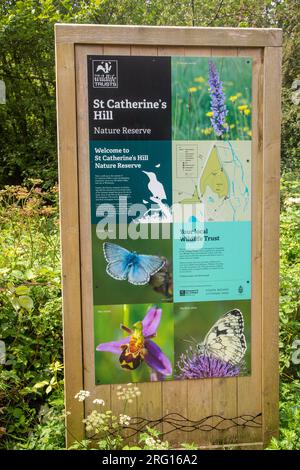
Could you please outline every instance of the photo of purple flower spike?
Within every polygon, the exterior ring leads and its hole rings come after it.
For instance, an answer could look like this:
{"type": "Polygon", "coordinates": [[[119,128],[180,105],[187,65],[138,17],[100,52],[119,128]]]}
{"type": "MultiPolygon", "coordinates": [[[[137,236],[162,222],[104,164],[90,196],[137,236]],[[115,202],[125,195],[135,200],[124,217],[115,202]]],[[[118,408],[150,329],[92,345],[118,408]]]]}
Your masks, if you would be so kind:
{"type": "Polygon", "coordinates": [[[132,329],[122,324],[121,328],[129,334],[128,336],[116,341],[102,343],[97,346],[96,350],[102,352],[110,352],[119,355],[120,366],[124,369],[132,371],[138,368],[143,361],[154,371],[163,376],[168,376],[172,374],[172,366],[170,361],[160,348],[151,339],[155,337],[160,323],[162,312],[162,308],[152,307],[148,310],[143,320],[135,323],[132,329]]]}
{"type": "Polygon", "coordinates": [[[240,375],[241,370],[241,366],[232,364],[215,357],[207,355],[191,349],[182,354],[177,364],[179,371],[179,378],[184,379],[194,379],[219,377],[234,377],[240,375]]]}
{"type": "Polygon", "coordinates": [[[228,113],[225,102],[225,95],[223,91],[223,85],[218,73],[216,66],[214,62],[210,61],[209,64],[209,75],[208,82],[210,86],[210,90],[209,91],[211,99],[211,111],[213,114],[211,118],[210,117],[211,124],[217,136],[221,136],[227,129],[225,122],[226,117],[228,113]]]}

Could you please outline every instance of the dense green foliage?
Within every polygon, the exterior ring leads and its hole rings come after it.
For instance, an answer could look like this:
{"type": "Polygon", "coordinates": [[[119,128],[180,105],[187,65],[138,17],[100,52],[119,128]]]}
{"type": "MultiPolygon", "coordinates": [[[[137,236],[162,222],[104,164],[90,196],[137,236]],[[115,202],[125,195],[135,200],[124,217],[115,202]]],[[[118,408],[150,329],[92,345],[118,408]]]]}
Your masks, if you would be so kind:
{"type": "Polygon", "coordinates": [[[300,354],[296,352],[300,350],[300,241],[300,184],[299,171],[295,174],[288,174],[282,179],[281,188],[281,204],[280,269],[280,284],[281,288],[280,297],[280,366],[281,388],[280,415],[280,440],[272,439],[270,449],[300,449],[300,354]]]}
{"type": "Polygon", "coordinates": [[[300,369],[299,364],[294,364],[291,361],[293,350],[293,344],[296,339],[300,339],[300,236],[300,185],[299,174],[289,175],[282,179],[281,190],[282,207],[281,214],[281,231],[280,242],[281,248],[280,271],[281,292],[280,303],[280,349],[281,355],[280,370],[281,376],[284,381],[289,381],[296,378],[300,379],[300,369]]]}
{"type": "Polygon", "coordinates": [[[290,90],[292,83],[299,75],[300,41],[299,37],[300,21],[299,1],[277,0],[229,0],[225,2],[218,0],[121,0],[25,0],[5,0],[0,3],[0,79],[5,81],[7,89],[7,105],[0,105],[0,157],[2,164],[0,170],[0,184],[18,184],[28,177],[41,177],[46,188],[56,183],[57,175],[55,104],[54,39],[54,24],[58,22],[118,24],[177,25],[255,27],[282,27],[284,31],[283,118],[283,135],[282,158],[284,165],[294,169],[299,155],[297,140],[299,116],[299,107],[292,103],[290,90]]]}
{"type": "Polygon", "coordinates": [[[280,440],[273,438],[270,443],[269,450],[300,450],[300,436],[299,432],[300,426],[300,384],[299,380],[289,383],[282,383],[281,386],[280,415],[280,440]]]}
{"type": "MultiPolygon", "coordinates": [[[[42,425],[50,407],[55,407],[50,416],[58,414],[63,407],[62,386],[62,342],[60,269],[57,200],[57,192],[56,187],[44,194],[35,183],[29,188],[14,186],[0,191],[0,219],[1,229],[0,242],[1,246],[0,263],[1,284],[0,289],[0,311],[1,339],[6,343],[6,364],[0,368],[0,426],[5,429],[5,433],[14,443],[27,441],[29,429],[38,424],[37,432],[42,425]]],[[[52,431],[48,436],[53,439],[52,431]]]]}
{"type": "MultiPolygon", "coordinates": [[[[8,187],[0,192],[0,223],[2,228],[0,238],[1,245],[0,262],[1,285],[0,290],[0,311],[1,339],[5,341],[7,350],[7,363],[0,367],[0,446],[8,448],[45,449],[64,448],[63,401],[61,315],[59,249],[57,197],[56,187],[46,192],[34,183],[30,189],[20,186],[8,187]]],[[[294,174],[282,178],[281,249],[280,345],[281,397],[280,407],[281,425],[281,437],[279,441],[273,439],[270,449],[300,448],[299,434],[300,422],[300,366],[292,362],[294,340],[300,339],[300,298],[299,294],[300,276],[300,186],[294,174]]]]}
{"type": "Polygon", "coordinates": [[[5,342],[7,350],[6,365],[0,365],[0,448],[55,449],[64,448],[62,345],[59,236],[58,225],[57,192],[54,186],[57,180],[56,126],[55,115],[54,30],[55,22],[172,25],[282,27],[284,31],[282,154],[281,223],[281,298],[280,307],[281,435],[279,440],[273,439],[270,449],[299,449],[300,409],[300,365],[292,361],[296,340],[300,340],[300,298],[299,294],[300,276],[300,220],[299,107],[293,100],[291,87],[294,80],[299,78],[300,38],[300,10],[298,1],[275,0],[209,0],[122,0],[29,0],[23,1],[5,0],[0,3],[0,80],[5,80],[7,91],[7,105],[0,105],[0,185],[13,183],[19,185],[4,188],[0,193],[1,250],[0,255],[0,339],[5,342]],[[42,182],[29,180],[33,177],[42,178],[42,182]]]}

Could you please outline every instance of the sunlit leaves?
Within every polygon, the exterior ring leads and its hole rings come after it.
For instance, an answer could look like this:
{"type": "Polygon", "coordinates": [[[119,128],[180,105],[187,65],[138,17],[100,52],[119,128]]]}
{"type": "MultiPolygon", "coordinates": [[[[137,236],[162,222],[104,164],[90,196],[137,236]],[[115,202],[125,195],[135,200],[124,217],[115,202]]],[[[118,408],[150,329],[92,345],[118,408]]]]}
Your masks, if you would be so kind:
{"type": "Polygon", "coordinates": [[[18,299],[20,307],[24,309],[29,312],[33,309],[34,306],[32,298],[26,295],[24,296],[20,296],[18,299]]]}

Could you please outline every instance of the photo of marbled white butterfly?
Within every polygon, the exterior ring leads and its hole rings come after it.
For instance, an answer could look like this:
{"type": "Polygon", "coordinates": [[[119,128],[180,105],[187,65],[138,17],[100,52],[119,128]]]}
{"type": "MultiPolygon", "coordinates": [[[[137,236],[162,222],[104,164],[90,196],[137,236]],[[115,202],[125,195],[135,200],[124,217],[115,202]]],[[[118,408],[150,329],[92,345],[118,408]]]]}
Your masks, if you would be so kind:
{"type": "Polygon", "coordinates": [[[165,260],[155,255],[150,255],[140,254],[134,251],[130,251],[116,244],[105,242],[103,245],[103,251],[105,259],[107,263],[106,270],[107,274],[114,279],[122,281],[127,280],[130,284],[137,285],[145,285],[149,283],[151,277],[163,268],[165,264],[165,260]]]}
{"type": "Polygon", "coordinates": [[[215,357],[234,365],[241,363],[242,359],[243,359],[247,349],[247,345],[244,330],[244,321],[242,312],[238,309],[233,309],[221,316],[208,332],[203,341],[197,345],[198,352],[206,355],[215,357]]]}
{"type": "Polygon", "coordinates": [[[234,308],[221,315],[210,328],[201,341],[193,339],[193,346],[182,352],[177,361],[178,374],[180,378],[189,379],[212,377],[222,377],[237,376],[245,372],[245,357],[247,350],[247,343],[244,328],[244,318],[241,309],[234,308]]]}

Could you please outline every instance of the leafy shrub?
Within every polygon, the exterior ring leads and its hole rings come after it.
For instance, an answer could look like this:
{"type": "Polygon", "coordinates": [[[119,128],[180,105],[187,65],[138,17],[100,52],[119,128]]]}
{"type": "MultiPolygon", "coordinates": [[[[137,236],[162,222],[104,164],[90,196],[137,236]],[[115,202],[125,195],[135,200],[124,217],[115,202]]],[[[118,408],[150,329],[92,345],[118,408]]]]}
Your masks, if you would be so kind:
{"type": "Polygon", "coordinates": [[[299,434],[300,426],[300,381],[295,381],[292,383],[283,383],[281,386],[280,413],[280,438],[278,439],[273,438],[269,446],[268,450],[300,450],[300,432],[299,434]]]}
{"type": "Polygon", "coordinates": [[[36,419],[37,423],[32,430],[29,431],[27,438],[20,441],[15,445],[15,449],[20,450],[50,450],[65,449],[65,425],[64,421],[65,417],[63,413],[63,397],[61,393],[61,397],[50,400],[51,408],[47,405],[42,405],[36,419]]]}
{"type": "Polygon", "coordinates": [[[300,371],[299,364],[294,364],[291,360],[293,352],[293,346],[296,340],[300,340],[300,181],[297,174],[288,174],[282,178],[281,187],[281,204],[282,208],[281,212],[280,261],[280,373],[283,381],[291,381],[300,377],[300,371]]]}
{"type": "Polygon", "coordinates": [[[300,450],[300,365],[295,359],[295,346],[300,339],[300,213],[300,179],[297,172],[293,174],[289,173],[282,177],[281,188],[281,227],[280,248],[281,252],[280,269],[280,372],[281,379],[280,398],[280,436],[278,440],[273,438],[268,449],[275,450],[300,450]]]}
{"type": "Polygon", "coordinates": [[[248,27],[282,27],[284,32],[283,91],[283,132],[282,159],[284,167],[299,168],[298,124],[299,120],[299,106],[293,105],[290,98],[290,90],[293,80],[299,78],[299,35],[300,13],[298,2],[279,1],[235,0],[219,1],[221,0],[183,0],[175,2],[171,0],[134,1],[98,0],[29,0],[23,1],[12,0],[0,2],[0,80],[5,80],[7,91],[7,104],[0,106],[0,184],[21,184],[27,177],[38,176],[43,178],[45,187],[50,188],[57,180],[54,45],[54,23],[138,24],[155,25],[178,25],[248,27]]]}
{"type": "MultiPolygon", "coordinates": [[[[40,420],[41,406],[62,407],[63,402],[62,395],[63,382],[60,268],[58,226],[57,189],[53,188],[47,192],[43,192],[39,185],[41,181],[32,181],[31,187],[7,187],[0,192],[0,222],[1,226],[0,241],[1,246],[0,259],[0,309],[1,339],[6,345],[6,363],[0,366],[0,423],[1,433],[0,446],[12,447],[27,438],[28,433],[35,424],[39,425],[38,434],[42,425],[40,420]]],[[[56,411],[49,411],[49,419],[55,416],[56,411]]]]}

